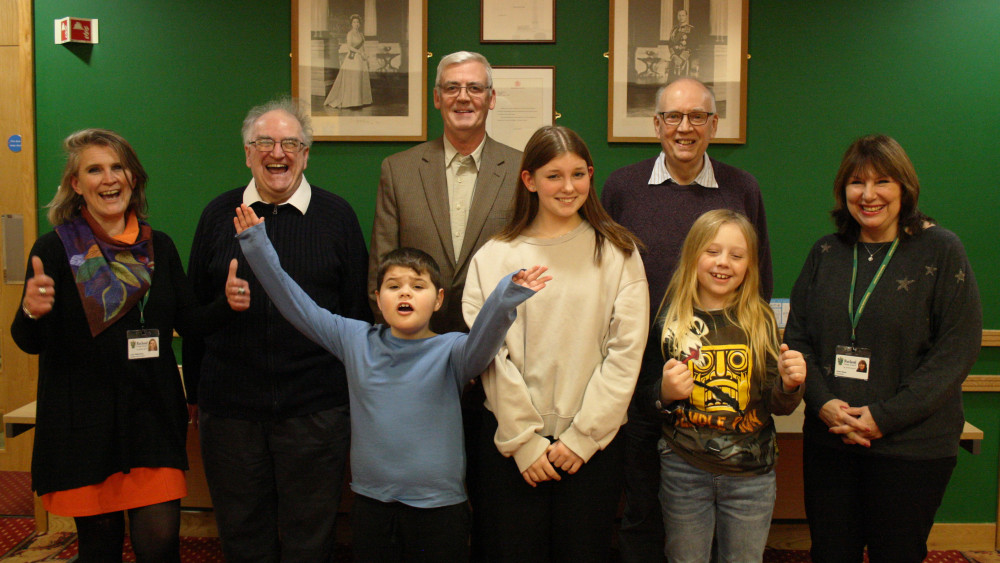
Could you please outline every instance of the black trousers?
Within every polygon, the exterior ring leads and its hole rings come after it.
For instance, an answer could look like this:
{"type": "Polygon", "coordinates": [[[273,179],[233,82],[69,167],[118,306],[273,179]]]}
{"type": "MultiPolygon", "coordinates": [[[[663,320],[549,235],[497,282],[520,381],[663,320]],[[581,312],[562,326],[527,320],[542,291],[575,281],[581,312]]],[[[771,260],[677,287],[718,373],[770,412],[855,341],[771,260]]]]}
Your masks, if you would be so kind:
{"type": "Polygon", "coordinates": [[[355,495],[352,513],[352,547],[354,560],[360,563],[397,561],[439,563],[468,561],[470,517],[468,503],[432,508],[419,508],[396,502],[386,503],[361,495],[355,495]]]}
{"type": "Polygon", "coordinates": [[[811,557],[815,563],[846,563],[862,561],[865,546],[872,563],[889,562],[918,563],[927,556],[926,541],[957,459],[953,457],[925,460],[906,460],[870,455],[866,452],[834,449],[805,440],[803,454],[805,506],[812,540],[811,557]]]}
{"type": "Polygon", "coordinates": [[[199,419],[201,446],[207,480],[214,507],[224,555],[227,563],[321,563],[332,559],[335,545],[335,518],[339,504],[350,441],[349,407],[345,406],[269,423],[219,417],[201,411],[199,419]]]}
{"type": "Polygon", "coordinates": [[[614,531],[614,522],[621,491],[624,441],[617,437],[602,451],[598,452],[574,475],[561,472],[561,481],[546,481],[533,488],[525,482],[513,458],[504,457],[497,449],[493,440],[497,427],[496,417],[485,410],[479,445],[479,505],[477,517],[483,542],[483,560],[524,563],[537,562],[594,562],[605,563],[609,560],[614,531]]]}
{"type": "Polygon", "coordinates": [[[629,410],[629,421],[620,431],[625,450],[624,463],[624,493],[625,503],[618,537],[620,554],[623,563],[641,563],[662,562],[665,539],[662,512],[658,496],[660,485],[660,459],[656,444],[662,434],[662,423],[659,417],[642,415],[634,408],[629,410]]]}

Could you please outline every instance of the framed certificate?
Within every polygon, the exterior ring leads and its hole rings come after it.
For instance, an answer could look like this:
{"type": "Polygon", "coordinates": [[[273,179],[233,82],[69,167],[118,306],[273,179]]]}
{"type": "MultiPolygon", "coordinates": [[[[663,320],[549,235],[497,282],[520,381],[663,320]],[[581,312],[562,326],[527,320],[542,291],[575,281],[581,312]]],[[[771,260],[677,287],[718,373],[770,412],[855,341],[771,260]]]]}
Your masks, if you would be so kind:
{"type": "Polygon", "coordinates": [[[523,150],[530,137],[539,127],[553,124],[555,115],[555,97],[554,88],[555,66],[493,66],[493,85],[496,92],[496,106],[488,113],[486,125],[488,134],[493,138],[519,150],[523,150]]]}
{"type": "Polygon", "coordinates": [[[481,43],[555,43],[555,0],[481,0],[481,43]]]}

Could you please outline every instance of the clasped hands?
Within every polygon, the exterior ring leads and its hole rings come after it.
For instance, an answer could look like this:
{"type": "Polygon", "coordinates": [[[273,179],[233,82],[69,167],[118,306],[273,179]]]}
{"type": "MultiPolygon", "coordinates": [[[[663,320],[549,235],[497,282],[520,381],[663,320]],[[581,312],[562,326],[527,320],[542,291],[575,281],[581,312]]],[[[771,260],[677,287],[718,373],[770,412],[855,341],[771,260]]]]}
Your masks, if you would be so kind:
{"type": "Polygon", "coordinates": [[[820,419],[828,426],[831,433],[840,434],[842,441],[846,444],[857,444],[866,447],[871,447],[871,440],[878,439],[883,436],[877,424],[872,417],[869,406],[853,407],[846,402],[839,399],[832,399],[823,405],[819,413],[820,419]]]}
{"type": "Polygon", "coordinates": [[[522,472],[522,477],[531,487],[536,487],[538,483],[551,480],[561,480],[561,476],[556,469],[560,469],[571,475],[576,473],[584,464],[584,460],[561,441],[556,441],[548,446],[545,451],[534,463],[522,472]]]}

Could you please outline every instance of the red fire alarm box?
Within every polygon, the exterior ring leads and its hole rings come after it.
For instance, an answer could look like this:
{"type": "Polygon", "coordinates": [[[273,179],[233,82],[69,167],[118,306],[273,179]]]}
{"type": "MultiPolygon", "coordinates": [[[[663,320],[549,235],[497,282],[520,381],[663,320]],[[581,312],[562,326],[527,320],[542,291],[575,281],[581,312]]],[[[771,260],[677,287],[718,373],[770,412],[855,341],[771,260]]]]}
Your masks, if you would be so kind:
{"type": "Polygon", "coordinates": [[[98,20],[85,18],[67,17],[55,20],[55,44],[62,44],[72,42],[94,44],[98,44],[98,20]]]}

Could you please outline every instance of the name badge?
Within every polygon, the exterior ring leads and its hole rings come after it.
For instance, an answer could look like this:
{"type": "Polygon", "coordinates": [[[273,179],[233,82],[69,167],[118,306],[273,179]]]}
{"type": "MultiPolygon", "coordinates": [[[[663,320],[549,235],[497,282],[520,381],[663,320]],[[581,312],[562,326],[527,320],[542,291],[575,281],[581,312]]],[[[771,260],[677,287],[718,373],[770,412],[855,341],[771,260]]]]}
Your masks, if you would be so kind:
{"type": "Polygon", "coordinates": [[[160,340],[158,329],[149,329],[145,330],[131,330],[127,331],[128,360],[133,360],[159,357],[160,340]]]}
{"type": "Polygon", "coordinates": [[[834,376],[863,380],[867,381],[871,368],[872,370],[870,349],[862,348],[853,348],[850,346],[837,346],[834,369],[834,376]]]}

